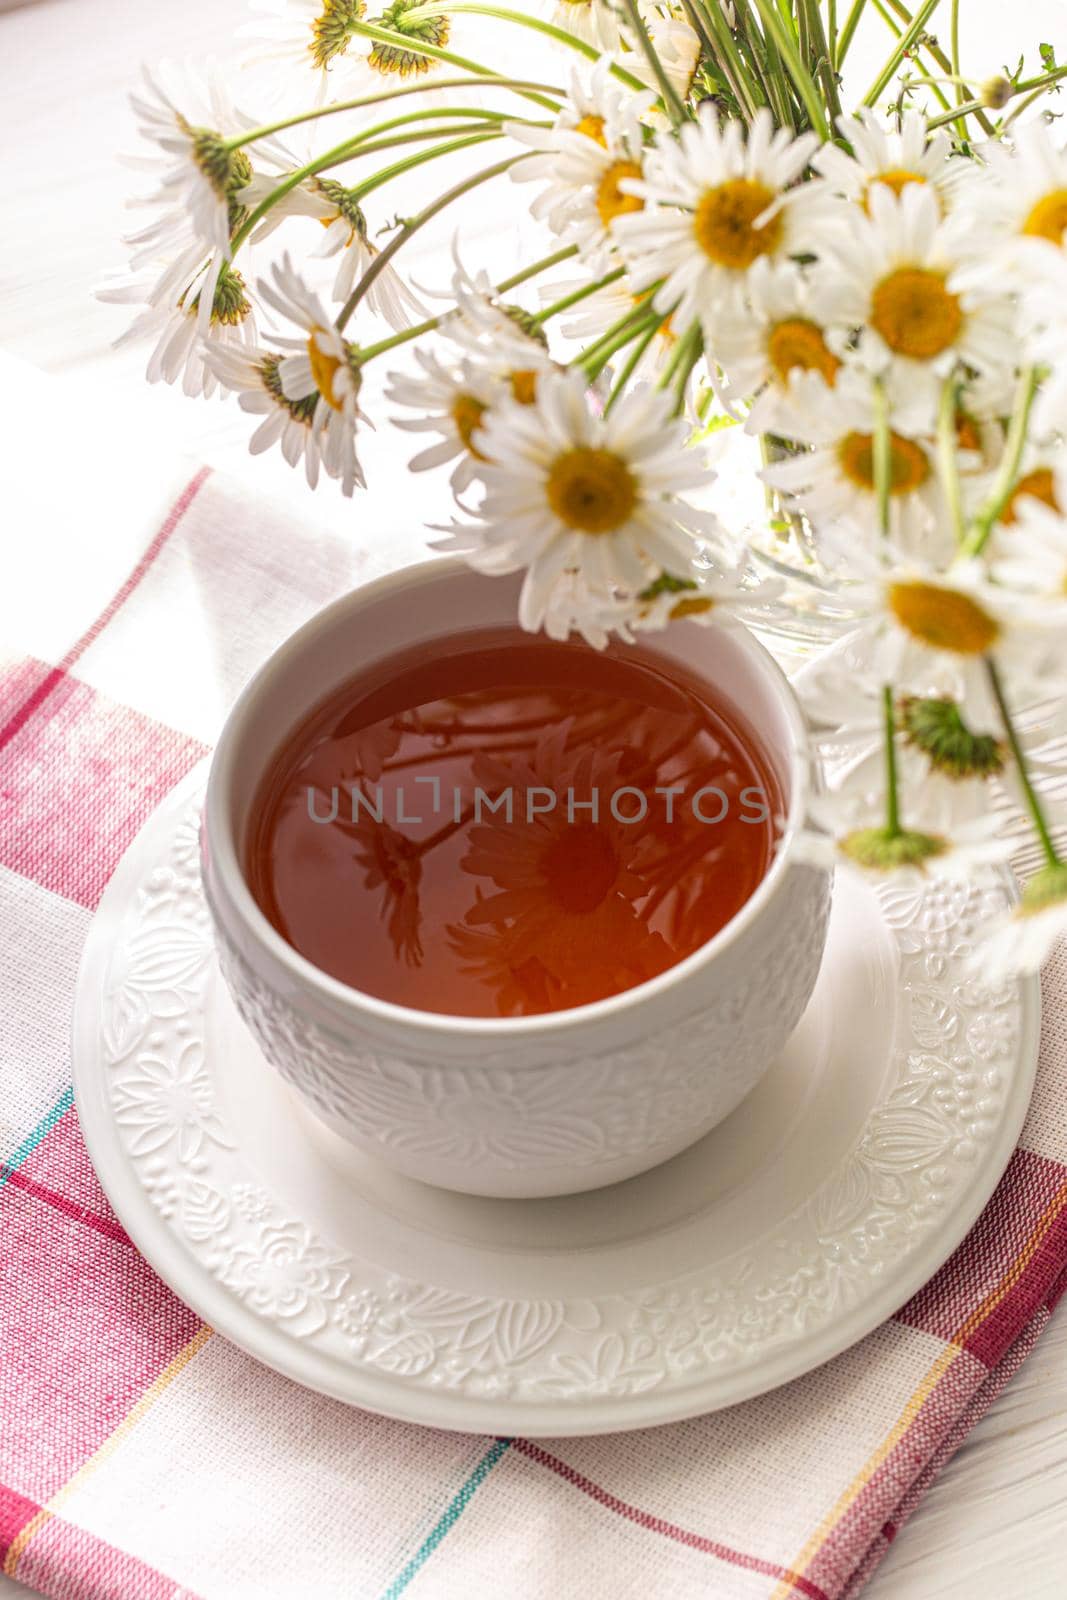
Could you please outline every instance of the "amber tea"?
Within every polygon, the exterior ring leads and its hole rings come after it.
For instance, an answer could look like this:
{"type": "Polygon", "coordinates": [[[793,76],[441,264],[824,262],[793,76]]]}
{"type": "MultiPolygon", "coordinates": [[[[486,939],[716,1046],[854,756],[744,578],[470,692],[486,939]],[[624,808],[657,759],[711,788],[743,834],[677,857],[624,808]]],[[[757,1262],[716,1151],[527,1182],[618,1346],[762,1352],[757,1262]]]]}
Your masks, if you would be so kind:
{"type": "Polygon", "coordinates": [[[246,864],[252,891],[266,916],[293,947],[324,971],[360,991],[407,1007],[465,1016],[514,1016],[549,1012],[597,1001],[649,980],[701,947],[737,913],[768,871],[782,798],[760,740],[727,699],[671,659],[641,648],[618,646],[602,652],[509,629],[462,634],[393,658],[347,682],[291,733],[275,756],[253,806],[246,864]]]}

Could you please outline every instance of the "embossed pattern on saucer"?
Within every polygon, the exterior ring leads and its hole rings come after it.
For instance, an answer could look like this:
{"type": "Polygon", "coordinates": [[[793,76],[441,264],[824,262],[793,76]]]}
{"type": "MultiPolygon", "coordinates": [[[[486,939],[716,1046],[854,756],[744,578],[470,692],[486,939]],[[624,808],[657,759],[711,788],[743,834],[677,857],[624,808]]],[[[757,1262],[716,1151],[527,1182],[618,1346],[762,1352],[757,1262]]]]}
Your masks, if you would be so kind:
{"type": "Polygon", "coordinates": [[[1019,1134],[1036,1069],[1038,1005],[1035,981],[992,988],[967,975],[964,961],[980,923],[1006,903],[1011,886],[886,885],[877,893],[845,877],[836,885],[828,952],[811,1007],[781,1060],[735,1113],[697,1145],[651,1173],[585,1196],[535,1201],[487,1200],[435,1190],[380,1168],[315,1122],[261,1058],[220,983],[199,881],[197,839],[202,770],[173,793],[130,848],[97,913],[82,963],[74,1021],[75,1088],[84,1135],[106,1191],[133,1240],[171,1286],[217,1329],[286,1375],[353,1403],[433,1426],[537,1435],[608,1431],[674,1420],[751,1397],[834,1356],[894,1312],[955,1248],[992,1192],[1019,1134]]]}

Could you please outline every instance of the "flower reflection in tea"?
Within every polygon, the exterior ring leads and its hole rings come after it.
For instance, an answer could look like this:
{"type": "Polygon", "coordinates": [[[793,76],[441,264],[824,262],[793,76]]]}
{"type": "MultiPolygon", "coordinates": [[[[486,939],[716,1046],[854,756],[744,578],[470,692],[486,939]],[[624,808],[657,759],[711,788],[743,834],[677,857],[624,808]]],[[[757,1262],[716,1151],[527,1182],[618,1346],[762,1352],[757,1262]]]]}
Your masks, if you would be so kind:
{"type": "Polygon", "coordinates": [[[317,966],[356,988],[408,1007],[465,1015],[524,1015],[583,1005],[643,983],[690,954],[725,925],[755,889],[770,862],[781,799],[758,739],[726,701],[664,658],[633,650],[601,653],[509,632],[457,637],[440,656],[407,656],[347,685],[290,737],[276,758],[255,806],[247,862],[253,892],[277,929],[317,966]]]}

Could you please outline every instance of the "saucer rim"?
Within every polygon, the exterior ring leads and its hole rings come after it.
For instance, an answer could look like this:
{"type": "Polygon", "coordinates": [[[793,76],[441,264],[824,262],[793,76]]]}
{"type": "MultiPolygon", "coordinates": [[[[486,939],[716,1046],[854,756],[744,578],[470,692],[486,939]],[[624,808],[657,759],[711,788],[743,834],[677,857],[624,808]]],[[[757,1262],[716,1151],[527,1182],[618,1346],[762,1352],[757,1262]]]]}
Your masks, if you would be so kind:
{"type": "Polygon", "coordinates": [[[519,1404],[450,1390],[405,1386],[404,1379],[309,1347],[254,1310],[203,1267],[151,1203],[139,1175],[122,1144],[114,1120],[100,1048],[100,1009],[112,947],[144,872],[144,850],[203,784],[206,761],[201,761],[160,803],[126,850],[94,913],[79,967],[71,1026],[75,1104],[85,1142],[103,1190],[135,1247],[172,1290],[211,1328],[281,1375],[335,1399],[404,1422],[462,1432],[549,1437],[607,1434],[674,1423],[751,1399],[798,1378],[843,1353],[889,1319],[935,1274],[968,1234],[989,1201],[1017,1145],[1031,1099],[1037,1067],[1040,1030],[1040,985],[1036,975],[1019,980],[1020,1035],[998,1124],[984,1145],[968,1188],[928,1244],[880,1287],[813,1335],[805,1332],[749,1366],[659,1390],[614,1397],[519,1404]]]}

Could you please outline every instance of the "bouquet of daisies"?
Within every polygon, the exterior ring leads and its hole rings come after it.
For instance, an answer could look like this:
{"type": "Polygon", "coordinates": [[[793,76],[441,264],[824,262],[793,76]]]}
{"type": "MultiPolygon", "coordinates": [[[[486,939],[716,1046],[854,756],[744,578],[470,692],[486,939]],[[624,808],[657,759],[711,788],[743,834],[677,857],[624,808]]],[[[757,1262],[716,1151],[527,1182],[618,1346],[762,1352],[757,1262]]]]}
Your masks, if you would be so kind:
{"type": "Polygon", "coordinates": [[[522,571],[521,625],[600,646],[684,619],[785,629],[818,618],[834,641],[805,672],[808,705],[848,775],[817,807],[808,849],[869,870],[970,877],[998,866],[1007,850],[999,803],[1006,790],[1030,817],[1043,862],[981,956],[988,971],[1034,970],[1067,925],[1067,865],[1053,841],[1067,618],[1067,149],[1055,98],[1066,72],[1048,43],[985,83],[967,79],[959,57],[957,0],[944,44],[932,29],[941,1],[795,0],[568,0],[546,12],[461,0],[397,0],[370,18],[363,0],[257,0],[233,100],[217,78],[147,76],[133,107],[159,168],[126,275],[103,294],[141,307],[128,335],[153,342],[147,375],[201,396],[230,392],[256,420],[251,451],[276,448],[312,485],[333,477],[346,495],[365,485],[366,374],[385,362],[384,404],[396,426],[421,436],[410,469],[448,467],[457,509],[436,542],[488,574],[522,571]],[[494,281],[479,260],[470,204],[487,191],[542,242],[494,281]],[[730,518],[709,461],[747,440],[761,514],[730,518]],[[845,95],[848,55],[859,25],[887,26],[885,62],[861,97],[845,95]],[[425,228],[451,231],[455,269],[447,289],[427,292],[410,266],[425,228]],[[255,118],[234,101],[260,100],[255,118]]]}

